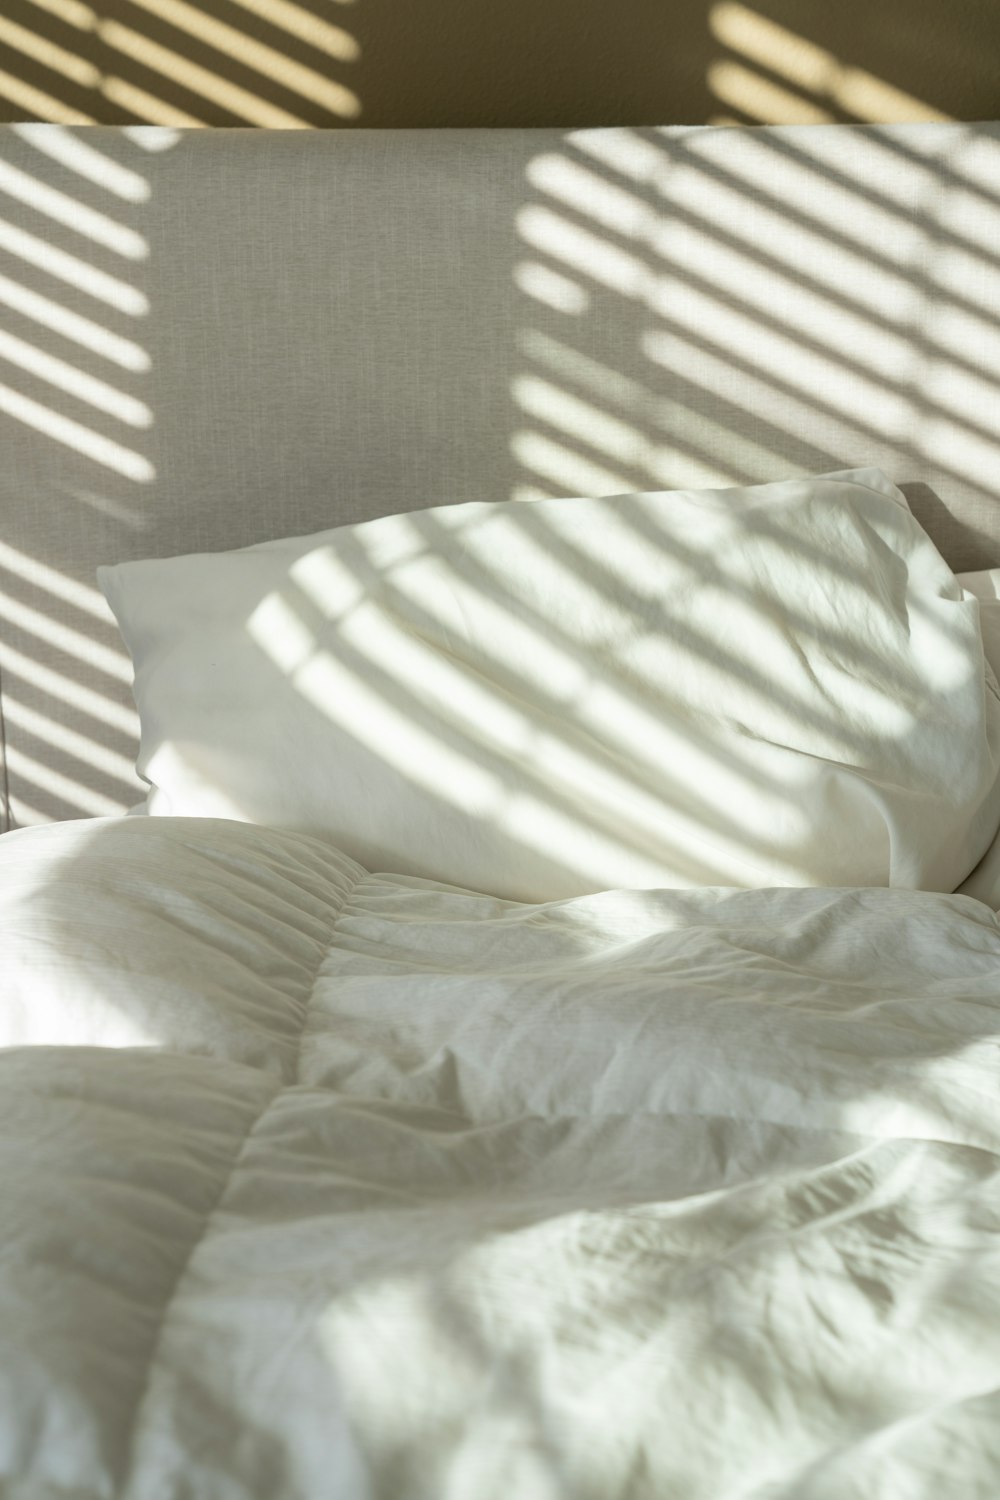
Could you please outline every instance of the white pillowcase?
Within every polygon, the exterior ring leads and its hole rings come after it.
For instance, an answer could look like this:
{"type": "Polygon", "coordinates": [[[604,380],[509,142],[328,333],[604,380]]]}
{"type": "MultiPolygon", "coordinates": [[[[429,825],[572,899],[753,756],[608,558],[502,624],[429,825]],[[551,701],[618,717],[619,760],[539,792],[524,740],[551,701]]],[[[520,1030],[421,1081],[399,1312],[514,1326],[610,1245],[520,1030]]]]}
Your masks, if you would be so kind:
{"type": "Polygon", "coordinates": [[[127,563],[97,572],[133,659],[142,734],[138,770],[151,784],[150,813],[226,817],[323,834],[368,868],[424,877],[517,900],[545,901],[616,887],[889,885],[952,891],[979,861],[1000,824],[1000,700],[986,692],[977,602],[963,591],[895,488],[878,469],[865,469],[736,489],[443,506],[226,553],[127,563]]]}
{"type": "MultiPolygon", "coordinates": [[[[959,583],[979,601],[981,627],[987,663],[995,678],[1000,678],[1000,568],[956,575],[959,583]]],[[[974,871],[958,889],[959,893],[973,896],[995,909],[1000,908],[1000,835],[998,835],[974,871]]]]}

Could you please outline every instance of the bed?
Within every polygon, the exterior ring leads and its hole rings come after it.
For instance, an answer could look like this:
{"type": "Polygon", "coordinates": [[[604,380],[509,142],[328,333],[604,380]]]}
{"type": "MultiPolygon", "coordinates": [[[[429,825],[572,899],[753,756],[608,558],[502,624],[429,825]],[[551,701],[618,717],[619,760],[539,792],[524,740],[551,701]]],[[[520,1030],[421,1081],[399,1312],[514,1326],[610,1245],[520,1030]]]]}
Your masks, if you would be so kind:
{"type": "Polygon", "coordinates": [[[1,127],[0,682],[5,826],[0,845],[0,1491],[11,1500],[824,1500],[995,1496],[1000,1486],[1000,443],[999,126],[932,125],[590,131],[301,132],[1,127]]]}

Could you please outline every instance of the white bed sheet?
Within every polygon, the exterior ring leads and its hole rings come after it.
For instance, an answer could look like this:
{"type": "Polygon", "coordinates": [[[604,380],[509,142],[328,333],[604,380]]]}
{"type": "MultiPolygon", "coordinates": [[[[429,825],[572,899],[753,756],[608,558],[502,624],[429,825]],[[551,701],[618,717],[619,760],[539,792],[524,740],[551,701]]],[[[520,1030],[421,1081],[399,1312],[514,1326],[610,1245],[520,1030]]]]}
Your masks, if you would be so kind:
{"type": "Polygon", "coordinates": [[[3,992],[0,1085],[0,1491],[9,1500],[328,1500],[769,1499],[995,1498],[1000,1489],[1000,923],[975,899],[899,890],[625,891],[527,906],[408,877],[371,875],[318,840],[210,819],[122,819],[51,825],[0,840],[3,992]]]}

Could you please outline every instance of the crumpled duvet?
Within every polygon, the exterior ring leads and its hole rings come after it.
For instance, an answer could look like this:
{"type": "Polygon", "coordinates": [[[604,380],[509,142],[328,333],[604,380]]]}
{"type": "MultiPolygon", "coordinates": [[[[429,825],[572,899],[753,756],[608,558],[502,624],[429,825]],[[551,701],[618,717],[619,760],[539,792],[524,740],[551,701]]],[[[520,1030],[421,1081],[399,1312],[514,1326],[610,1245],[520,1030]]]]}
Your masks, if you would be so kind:
{"type": "Polygon", "coordinates": [[[980,1500],[1000,1495],[1000,929],[992,911],[972,898],[882,889],[617,891],[542,905],[521,905],[409,877],[370,873],[317,839],[211,819],[117,819],[32,828],[0,839],[0,1492],[5,1500],[645,1500],[980,1500]]]}

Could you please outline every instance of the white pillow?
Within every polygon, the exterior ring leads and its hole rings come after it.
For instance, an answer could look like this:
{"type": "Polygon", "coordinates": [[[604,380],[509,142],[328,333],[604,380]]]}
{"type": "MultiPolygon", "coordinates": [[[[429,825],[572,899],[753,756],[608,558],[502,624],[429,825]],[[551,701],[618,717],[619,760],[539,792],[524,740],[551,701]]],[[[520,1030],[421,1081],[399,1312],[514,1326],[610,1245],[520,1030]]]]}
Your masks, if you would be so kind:
{"type": "Polygon", "coordinates": [[[891,885],[952,891],[977,863],[1000,824],[1000,701],[986,693],[978,612],[892,485],[877,469],[867,469],[743,488],[442,506],[232,552],[120,564],[97,573],[135,663],[135,693],[142,729],[138,770],[151,784],[150,813],[226,817],[323,834],[368,868],[415,875],[522,901],[545,901],[616,887],[891,885]]]}
{"type": "MultiPolygon", "coordinates": [[[[979,600],[981,628],[988,668],[996,679],[1000,676],[1000,568],[956,575],[963,588],[979,600]]],[[[973,896],[995,909],[1000,909],[1000,835],[998,835],[974,871],[958,888],[959,893],[973,896]]]]}

